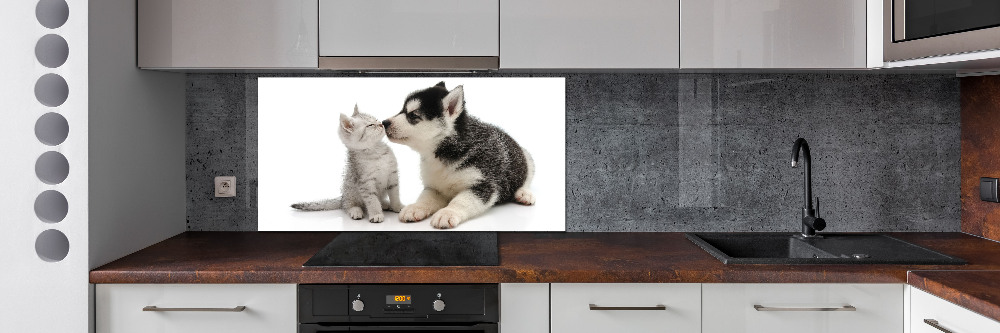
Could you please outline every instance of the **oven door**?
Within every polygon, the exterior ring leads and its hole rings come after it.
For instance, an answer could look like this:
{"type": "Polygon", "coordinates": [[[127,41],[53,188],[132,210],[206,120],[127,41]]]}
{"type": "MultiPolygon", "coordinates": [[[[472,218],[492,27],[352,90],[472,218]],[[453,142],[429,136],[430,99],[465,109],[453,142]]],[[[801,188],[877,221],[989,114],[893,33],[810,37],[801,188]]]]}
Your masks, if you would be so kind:
{"type": "Polygon", "coordinates": [[[351,332],[385,333],[406,332],[437,332],[466,333],[498,333],[498,325],[493,323],[478,323],[480,324],[458,325],[369,325],[337,326],[327,326],[316,324],[300,324],[299,333],[351,332]]]}
{"type": "Polygon", "coordinates": [[[1000,49],[1000,1],[990,0],[883,0],[884,20],[884,61],[896,61],[989,50],[1000,49]]]}

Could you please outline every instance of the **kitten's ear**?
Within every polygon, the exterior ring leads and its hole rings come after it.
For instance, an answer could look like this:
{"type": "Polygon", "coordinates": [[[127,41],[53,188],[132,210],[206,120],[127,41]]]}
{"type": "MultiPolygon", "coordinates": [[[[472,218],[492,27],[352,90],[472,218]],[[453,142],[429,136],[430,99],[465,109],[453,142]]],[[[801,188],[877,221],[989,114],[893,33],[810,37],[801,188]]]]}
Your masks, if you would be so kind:
{"type": "Polygon", "coordinates": [[[439,87],[444,88],[446,89],[444,81],[443,81],[439,82],[439,83],[435,85],[435,87],[439,87]]]}
{"type": "Polygon", "coordinates": [[[342,113],[340,115],[340,122],[343,129],[349,133],[353,131],[354,129],[354,125],[352,122],[351,118],[348,117],[342,113]]]}
{"type": "Polygon", "coordinates": [[[454,118],[461,114],[464,110],[464,93],[463,86],[459,85],[452,90],[444,97],[443,102],[445,113],[449,118],[454,118]]]}
{"type": "Polygon", "coordinates": [[[352,116],[353,118],[353,116],[357,116],[359,113],[359,109],[357,104],[355,104],[354,109],[352,116]]]}

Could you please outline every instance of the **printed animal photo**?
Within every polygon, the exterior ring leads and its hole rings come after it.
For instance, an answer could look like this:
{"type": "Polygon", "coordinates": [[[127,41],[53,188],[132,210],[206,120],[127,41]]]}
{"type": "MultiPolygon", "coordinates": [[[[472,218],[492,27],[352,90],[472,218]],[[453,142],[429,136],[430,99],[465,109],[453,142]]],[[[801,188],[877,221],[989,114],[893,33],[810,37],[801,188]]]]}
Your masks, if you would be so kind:
{"type": "Polygon", "coordinates": [[[476,231],[565,231],[565,83],[563,78],[322,78],[258,78],[258,226],[261,231],[420,231],[443,230],[476,231]]]}

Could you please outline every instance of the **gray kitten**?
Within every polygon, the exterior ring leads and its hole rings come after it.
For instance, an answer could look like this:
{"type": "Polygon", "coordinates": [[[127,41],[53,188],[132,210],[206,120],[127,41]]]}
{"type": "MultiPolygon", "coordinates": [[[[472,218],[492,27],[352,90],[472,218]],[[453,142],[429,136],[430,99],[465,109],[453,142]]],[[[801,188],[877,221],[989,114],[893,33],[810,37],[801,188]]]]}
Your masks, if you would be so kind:
{"type": "Polygon", "coordinates": [[[349,151],[340,198],[292,204],[292,208],[309,211],[345,209],[352,219],[361,219],[364,215],[362,207],[367,211],[370,222],[376,223],[384,221],[383,210],[400,211],[403,206],[400,201],[397,162],[392,150],[382,139],[386,135],[383,126],[379,120],[372,116],[358,111],[357,105],[351,118],[341,113],[340,120],[339,137],[349,151]]]}

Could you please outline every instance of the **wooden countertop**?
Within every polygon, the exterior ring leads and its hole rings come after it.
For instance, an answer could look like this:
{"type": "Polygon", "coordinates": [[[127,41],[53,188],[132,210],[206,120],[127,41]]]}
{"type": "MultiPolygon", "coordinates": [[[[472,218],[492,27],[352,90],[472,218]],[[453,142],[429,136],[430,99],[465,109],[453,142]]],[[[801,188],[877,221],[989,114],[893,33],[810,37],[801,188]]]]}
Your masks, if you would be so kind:
{"type": "Polygon", "coordinates": [[[970,263],[962,266],[890,265],[725,265],[686,239],[682,233],[499,233],[500,266],[442,267],[301,267],[303,263],[337,235],[333,232],[186,232],[98,268],[90,273],[90,283],[465,283],[564,282],[771,283],[906,283],[909,270],[1000,270],[1000,244],[961,233],[893,233],[892,236],[947,254],[965,259],[970,263]]]}
{"type": "Polygon", "coordinates": [[[500,233],[498,237],[500,252],[500,266],[446,267],[304,267],[300,266],[336,236],[336,232],[186,232],[98,268],[90,272],[90,283],[518,283],[599,283],[907,283],[1000,322],[1000,243],[960,233],[891,233],[894,237],[966,260],[967,265],[725,265],[686,239],[682,233],[500,233]]]}
{"type": "Polygon", "coordinates": [[[1000,271],[962,271],[912,271],[908,273],[908,283],[917,288],[1000,322],[1000,271]]]}

